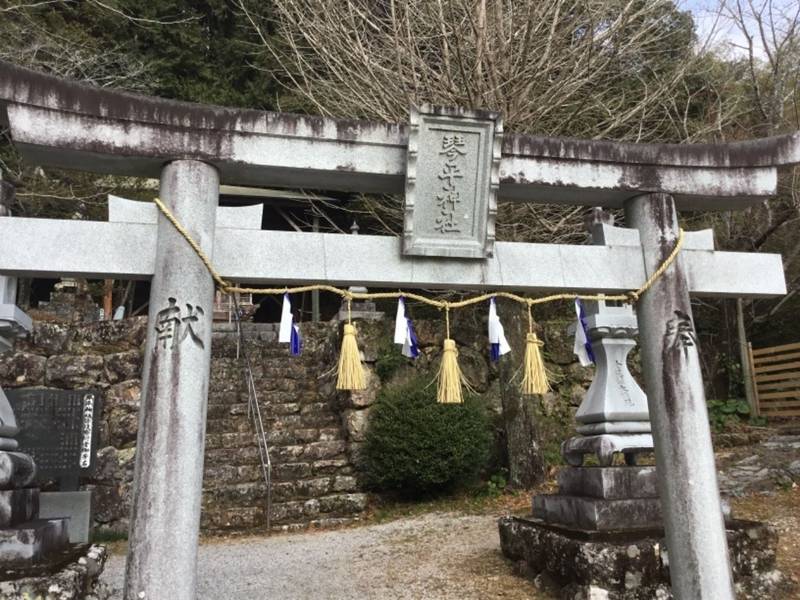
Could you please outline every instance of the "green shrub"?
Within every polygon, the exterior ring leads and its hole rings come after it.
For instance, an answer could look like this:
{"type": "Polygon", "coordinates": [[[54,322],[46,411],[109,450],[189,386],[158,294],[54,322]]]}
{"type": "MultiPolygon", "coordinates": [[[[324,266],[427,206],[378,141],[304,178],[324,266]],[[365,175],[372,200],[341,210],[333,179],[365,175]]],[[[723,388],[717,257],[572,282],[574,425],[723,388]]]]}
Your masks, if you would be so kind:
{"type": "Polygon", "coordinates": [[[418,378],[405,385],[382,390],[371,414],[364,447],[362,466],[367,485],[376,490],[397,492],[409,496],[447,491],[459,484],[469,482],[485,465],[489,454],[491,438],[488,415],[479,398],[468,396],[463,405],[443,405],[436,402],[436,387],[423,378],[418,378]]]}
{"type": "Polygon", "coordinates": [[[387,381],[400,367],[409,361],[401,353],[397,351],[397,347],[392,343],[384,345],[380,349],[375,364],[376,373],[381,381],[387,381]]]}
{"type": "Polygon", "coordinates": [[[731,425],[747,418],[750,414],[750,407],[746,400],[734,398],[725,400],[712,399],[707,401],[708,412],[711,425],[715,430],[720,431],[731,425]]]}

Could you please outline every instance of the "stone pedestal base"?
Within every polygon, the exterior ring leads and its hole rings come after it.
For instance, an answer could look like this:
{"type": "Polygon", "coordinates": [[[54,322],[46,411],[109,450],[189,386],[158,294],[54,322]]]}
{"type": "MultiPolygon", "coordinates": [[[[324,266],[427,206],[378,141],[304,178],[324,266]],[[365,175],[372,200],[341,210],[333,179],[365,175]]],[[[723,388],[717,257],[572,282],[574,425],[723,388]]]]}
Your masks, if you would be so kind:
{"type": "Polygon", "coordinates": [[[583,465],[585,455],[594,454],[601,466],[610,467],[615,454],[622,453],[628,465],[636,465],[636,455],[653,452],[653,439],[651,433],[620,433],[618,434],[605,434],[586,436],[577,436],[564,441],[561,448],[561,453],[566,462],[572,466],[579,467],[583,465]]]}
{"type": "Polygon", "coordinates": [[[560,495],[538,495],[533,498],[533,516],[549,524],[564,526],[594,531],[612,531],[624,529],[650,529],[660,527],[662,522],[659,498],[610,499],[560,495]]]}
{"type": "Polygon", "coordinates": [[[60,552],[50,558],[46,564],[22,569],[0,569],[0,600],[7,600],[25,598],[57,598],[61,600],[82,600],[86,599],[103,600],[112,598],[111,592],[97,583],[107,558],[107,553],[105,547],[94,545],[90,546],[85,545],[77,547],[73,546],[68,550],[60,552]]]}
{"type": "MultiPolygon", "coordinates": [[[[0,490],[15,489],[25,488],[32,485],[34,481],[36,473],[36,467],[32,457],[26,454],[19,452],[0,451],[0,490]]],[[[0,440],[0,444],[8,439],[0,440]]]]}
{"type": "Polygon", "coordinates": [[[91,529],[92,499],[92,493],[88,491],[77,491],[73,492],[41,492],[40,497],[40,504],[39,517],[44,518],[68,518],[69,542],[75,544],[83,544],[88,543],[91,529]]]}
{"type": "MultiPolygon", "coordinates": [[[[533,518],[504,517],[498,521],[502,552],[506,557],[515,562],[523,574],[548,580],[558,591],[560,598],[578,599],[601,598],[609,600],[644,600],[672,598],[669,585],[669,562],[662,530],[611,532],[601,532],[552,526],[533,518]]],[[[755,522],[735,520],[727,523],[727,535],[738,598],[746,599],[772,599],[779,590],[788,585],[776,567],[775,554],[778,536],[770,525],[755,522]]]]}
{"type": "MultiPolygon", "coordinates": [[[[551,526],[599,532],[619,532],[625,530],[660,530],[663,526],[661,506],[657,491],[657,474],[655,467],[563,467],[558,474],[558,493],[533,496],[532,504],[532,516],[551,526]]],[[[730,507],[723,502],[721,508],[726,520],[730,515],[730,507]]]]}
{"type": "Polygon", "coordinates": [[[558,489],[561,494],[584,496],[595,498],[613,499],[658,498],[656,469],[653,465],[647,467],[611,467],[607,468],[587,467],[563,468],[558,473],[558,489]]]}
{"type": "MultiPolygon", "coordinates": [[[[375,303],[370,301],[351,302],[351,309],[349,316],[352,320],[381,320],[384,316],[384,312],[378,312],[375,303]]],[[[348,320],[348,313],[346,303],[343,302],[337,317],[339,321],[344,322],[348,320]]]]}
{"type": "Polygon", "coordinates": [[[28,565],[43,563],[51,556],[69,547],[68,519],[38,519],[0,529],[0,568],[9,568],[13,566],[28,565]]]}

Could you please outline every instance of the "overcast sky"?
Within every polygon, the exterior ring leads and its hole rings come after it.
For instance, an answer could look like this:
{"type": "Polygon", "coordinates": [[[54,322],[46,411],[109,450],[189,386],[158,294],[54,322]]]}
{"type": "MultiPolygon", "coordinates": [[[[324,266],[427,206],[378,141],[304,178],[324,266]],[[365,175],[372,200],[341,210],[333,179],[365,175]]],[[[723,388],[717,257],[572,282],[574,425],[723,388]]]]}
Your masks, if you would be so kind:
{"type": "MultiPolygon", "coordinates": [[[[716,48],[723,52],[731,52],[735,54],[745,54],[746,50],[741,46],[746,46],[746,40],[742,33],[729,18],[724,17],[730,12],[722,10],[723,15],[720,19],[720,6],[723,0],[675,0],[682,9],[691,11],[695,20],[699,40],[703,44],[710,36],[716,48]]],[[[740,0],[747,16],[750,3],[757,10],[761,10],[766,5],[771,3],[778,30],[787,15],[792,21],[796,16],[800,4],[798,0],[740,0]]],[[[765,53],[763,48],[756,39],[755,50],[757,56],[764,57],[765,53]]],[[[724,0],[730,8],[735,8],[738,0],[724,0]]],[[[755,32],[755,25],[752,19],[746,16],[749,27],[755,32]]]]}

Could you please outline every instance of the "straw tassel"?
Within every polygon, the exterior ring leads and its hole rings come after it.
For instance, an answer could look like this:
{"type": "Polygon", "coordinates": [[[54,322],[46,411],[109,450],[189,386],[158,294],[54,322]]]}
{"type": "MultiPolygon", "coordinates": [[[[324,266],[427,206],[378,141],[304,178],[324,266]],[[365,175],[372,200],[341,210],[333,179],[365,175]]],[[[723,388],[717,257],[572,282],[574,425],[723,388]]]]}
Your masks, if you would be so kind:
{"type": "Polygon", "coordinates": [[[442,359],[438,375],[438,380],[437,403],[446,403],[459,404],[463,403],[462,386],[464,379],[457,360],[458,352],[455,341],[450,339],[449,316],[449,306],[445,305],[446,327],[446,337],[444,341],[442,359]]]}
{"type": "Polygon", "coordinates": [[[548,380],[546,371],[541,353],[541,349],[544,344],[538,338],[534,331],[531,304],[529,300],[528,305],[528,318],[529,330],[526,337],[526,346],[523,364],[523,369],[524,373],[521,386],[523,395],[527,396],[544,394],[550,391],[550,386],[548,380]]]}
{"type": "Polygon", "coordinates": [[[440,368],[438,376],[438,388],[437,401],[440,403],[452,403],[459,404],[463,403],[462,390],[462,374],[457,361],[458,352],[454,340],[448,338],[444,340],[443,354],[440,368]]]}
{"type": "Polygon", "coordinates": [[[362,390],[366,388],[364,374],[359,351],[356,339],[356,329],[352,324],[348,323],[344,325],[344,332],[341,351],[338,366],[338,375],[336,388],[339,390],[362,390]]]}
{"type": "Polygon", "coordinates": [[[522,391],[524,395],[533,395],[544,394],[550,390],[549,384],[546,371],[541,353],[541,349],[543,342],[539,340],[535,333],[529,332],[526,338],[526,348],[524,358],[524,374],[522,382],[522,391]]]}

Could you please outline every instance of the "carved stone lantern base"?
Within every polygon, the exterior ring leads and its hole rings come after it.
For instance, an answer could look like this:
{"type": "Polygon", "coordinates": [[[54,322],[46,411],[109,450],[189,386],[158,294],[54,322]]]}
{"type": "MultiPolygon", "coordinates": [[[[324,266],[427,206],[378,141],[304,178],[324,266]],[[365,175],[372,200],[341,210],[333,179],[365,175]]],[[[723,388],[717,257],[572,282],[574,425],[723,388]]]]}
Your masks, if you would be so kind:
{"type": "Polygon", "coordinates": [[[583,465],[585,455],[594,454],[601,466],[608,467],[612,466],[614,454],[623,453],[627,465],[636,465],[637,455],[653,452],[653,439],[650,433],[642,434],[607,434],[573,437],[563,442],[561,448],[562,455],[569,466],[578,467],[583,465]]]}

